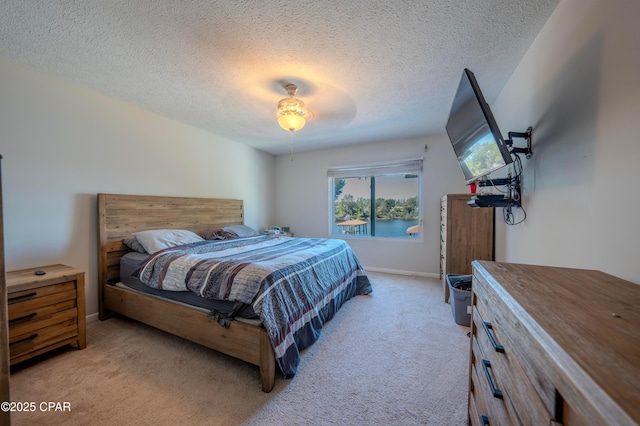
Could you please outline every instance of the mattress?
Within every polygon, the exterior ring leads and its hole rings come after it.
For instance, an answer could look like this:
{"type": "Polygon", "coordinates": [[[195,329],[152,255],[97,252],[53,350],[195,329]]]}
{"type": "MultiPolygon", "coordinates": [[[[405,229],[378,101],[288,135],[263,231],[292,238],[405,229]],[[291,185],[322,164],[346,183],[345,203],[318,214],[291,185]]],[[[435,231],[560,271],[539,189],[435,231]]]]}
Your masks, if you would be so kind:
{"type": "MultiPolygon", "coordinates": [[[[235,302],[224,300],[208,299],[201,297],[190,291],[169,291],[152,288],[141,282],[134,274],[141,264],[150,256],[146,253],[130,252],[120,258],[120,282],[117,286],[126,288],[174,302],[204,310],[212,314],[217,313],[228,314],[234,310],[235,302]]],[[[234,314],[234,318],[252,324],[260,325],[260,320],[258,316],[254,311],[252,305],[244,305],[239,311],[234,314]]]]}

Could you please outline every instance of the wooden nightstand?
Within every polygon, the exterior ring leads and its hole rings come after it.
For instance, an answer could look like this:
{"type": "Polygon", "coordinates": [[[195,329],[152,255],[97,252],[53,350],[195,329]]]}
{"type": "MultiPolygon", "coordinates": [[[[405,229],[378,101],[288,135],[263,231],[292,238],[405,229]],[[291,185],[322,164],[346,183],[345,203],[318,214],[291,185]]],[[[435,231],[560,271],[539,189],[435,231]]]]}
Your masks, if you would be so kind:
{"type": "Polygon", "coordinates": [[[86,348],[86,333],[84,272],[68,266],[58,264],[7,272],[6,279],[8,298],[9,337],[10,349],[10,365],[14,364],[59,347],[76,342],[80,350],[86,348]],[[44,275],[36,275],[36,271],[44,271],[44,275]]]}

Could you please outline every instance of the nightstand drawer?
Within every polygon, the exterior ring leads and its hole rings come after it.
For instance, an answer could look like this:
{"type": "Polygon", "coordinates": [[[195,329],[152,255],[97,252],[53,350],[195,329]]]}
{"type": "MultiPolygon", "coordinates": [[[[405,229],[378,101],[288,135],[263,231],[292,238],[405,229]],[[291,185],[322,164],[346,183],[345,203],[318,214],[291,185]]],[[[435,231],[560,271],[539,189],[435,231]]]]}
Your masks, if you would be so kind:
{"type": "Polygon", "coordinates": [[[9,321],[10,327],[12,323],[29,319],[35,320],[57,312],[68,310],[76,307],[76,302],[75,298],[70,300],[66,300],[61,302],[32,309],[23,310],[17,311],[23,313],[19,315],[15,314],[9,321]]]}
{"type": "Polygon", "coordinates": [[[41,329],[54,326],[60,323],[77,318],[77,309],[73,308],[46,315],[42,316],[28,316],[9,321],[9,331],[10,341],[19,340],[41,329]]]}
{"type": "Polygon", "coordinates": [[[9,341],[11,364],[22,360],[20,357],[68,340],[73,339],[77,336],[77,323],[75,318],[37,330],[23,335],[13,336],[10,329],[10,343],[9,341]]]}
{"type": "Polygon", "coordinates": [[[8,301],[8,311],[9,321],[33,314],[49,306],[54,306],[61,303],[72,301],[74,307],[77,296],[75,282],[66,282],[63,283],[9,294],[8,301]]]}

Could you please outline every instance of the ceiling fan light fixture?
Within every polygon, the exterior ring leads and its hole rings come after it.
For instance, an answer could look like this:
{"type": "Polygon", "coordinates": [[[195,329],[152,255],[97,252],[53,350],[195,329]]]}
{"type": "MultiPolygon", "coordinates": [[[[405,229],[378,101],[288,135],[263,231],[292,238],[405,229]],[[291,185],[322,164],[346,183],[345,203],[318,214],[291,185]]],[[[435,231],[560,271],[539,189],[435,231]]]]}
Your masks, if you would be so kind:
{"type": "Polygon", "coordinates": [[[308,115],[308,111],[305,107],[304,102],[294,97],[298,87],[294,84],[288,84],[284,86],[290,97],[280,100],[278,104],[277,115],[279,124],[283,129],[291,132],[300,130],[305,126],[308,115]]]}

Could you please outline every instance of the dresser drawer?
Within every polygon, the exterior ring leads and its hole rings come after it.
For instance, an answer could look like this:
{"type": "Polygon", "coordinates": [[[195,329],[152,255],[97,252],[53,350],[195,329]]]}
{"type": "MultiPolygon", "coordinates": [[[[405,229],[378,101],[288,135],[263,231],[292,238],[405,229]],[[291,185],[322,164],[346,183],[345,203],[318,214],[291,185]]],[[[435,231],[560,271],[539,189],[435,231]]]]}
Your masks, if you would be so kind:
{"type": "Polygon", "coordinates": [[[510,417],[503,397],[497,395],[502,387],[502,383],[498,381],[493,370],[493,365],[486,359],[479,346],[476,339],[472,339],[472,343],[470,377],[470,384],[475,405],[478,411],[474,420],[479,424],[488,423],[492,425],[509,425],[514,424],[510,417]]]}
{"type": "Polygon", "coordinates": [[[507,410],[512,418],[517,419],[519,423],[527,425],[534,425],[549,424],[553,417],[538,395],[536,390],[529,381],[514,350],[509,341],[505,342],[499,341],[495,338],[492,324],[482,318],[481,311],[476,309],[473,314],[473,332],[484,358],[491,363],[491,367],[495,380],[503,394],[507,410]]]}
{"type": "MultiPolygon", "coordinates": [[[[505,351],[496,362],[496,366],[505,365],[507,369],[511,368],[511,364],[522,380],[528,382],[541,402],[545,415],[552,417],[549,413],[555,413],[557,394],[552,380],[545,371],[545,366],[550,361],[543,358],[532,357],[531,354],[541,354],[545,353],[531,334],[516,317],[511,309],[499,295],[480,277],[474,275],[472,290],[476,295],[472,300],[474,301],[473,312],[478,314],[478,334],[486,337],[485,342],[494,350],[489,338],[490,333],[496,343],[503,346],[505,351]],[[488,335],[482,322],[489,323],[491,328],[488,335]]],[[[519,407],[519,412],[524,408],[519,407]]]]}

